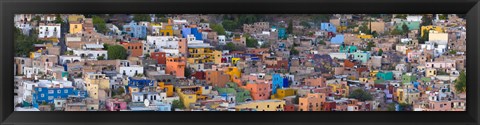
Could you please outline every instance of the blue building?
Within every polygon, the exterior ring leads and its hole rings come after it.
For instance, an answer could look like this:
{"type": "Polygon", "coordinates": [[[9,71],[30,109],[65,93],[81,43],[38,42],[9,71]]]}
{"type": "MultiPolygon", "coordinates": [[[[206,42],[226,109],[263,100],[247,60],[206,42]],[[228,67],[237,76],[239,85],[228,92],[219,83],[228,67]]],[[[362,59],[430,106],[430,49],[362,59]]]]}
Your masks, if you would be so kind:
{"type": "Polygon", "coordinates": [[[321,23],[321,25],[320,29],[326,31],[336,33],[336,29],[335,25],[334,25],[330,23],[321,23]]]}
{"type": "Polygon", "coordinates": [[[361,61],[363,65],[364,64],[367,63],[367,62],[370,58],[370,53],[366,52],[354,52],[356,53],[351,53],[351,56],[353,56],[353,59],[361,61]]]}
{"type": "Polygon", "coordinates": [[[72,95],[73,96],[78,94],[81,92],[74,92],[79,90],[69,87],[67,88],[58,88],[40,87],[36,87],[35,89],[34,87],[34,91],[32,94],[34,103],[35,102],[41,103],[44,102],[49,103],[53,103],[54,99],[56,99],[60,98],[64,99],[72,95]]]}
{"type": "Polygon", "coordinates": [[[332,44],[343,44],[344,42],[344,35],[340,34],[336,35],[334,36],[336,37],[332,37],[330,41],[331,41],[332,44]]]}
{"type": "Polygon", "coordinates": [[[276,94],[276,90],[280,88],[288,87],[289,86],[288,79],[287,77],[283,77],[279,74],[273,74],[272,79],[273,79],[272,82],[272,94],[276,94]]]}
{"type": "Polygon", "coordinates": [[[348,46],[344,47],[343,45],[341,46],[340,47],[339,52],[344,53],[353,53],[357,51],[359,49],[355,46],[348,46]]]}
{"type": "Polygon", "coordinates": [[[187,38],[187,36],[191,34],[194,35],[195,39],[198,40],[203,40],[202,35],[202,33],[197,30],[199,29],[195,28],[182,28],[182,36],[183,38],[187,38]]]}
{"type": "Polygon", "coordinates": [[[128,24],[123,26],[123,32],[127,33],[129,35],[134,38],[138,38],[145,39],[147,35],[147,26],[142,25],[138,25],[135,21],[132,21],[128,24]]]}
{"type": "MultiPolygon", "coordinates": [[[[155,80],[145,79],[138,79],[131,77],[129,77],[128,80],[128,87],[135,87],[140,89],[141,90],[145,87],[151,87],[155,86],[155,82],[156,82],[155,80]]],[[[129,93],[128,89],[127,88],[127,93],[129,93]]]]}
{"type": "Polygon", "coordinates": [[[283,39],[287,38],[286,31],[286,29],[284,28],[278,28],[278,37],[279,39],[283,39]]]}

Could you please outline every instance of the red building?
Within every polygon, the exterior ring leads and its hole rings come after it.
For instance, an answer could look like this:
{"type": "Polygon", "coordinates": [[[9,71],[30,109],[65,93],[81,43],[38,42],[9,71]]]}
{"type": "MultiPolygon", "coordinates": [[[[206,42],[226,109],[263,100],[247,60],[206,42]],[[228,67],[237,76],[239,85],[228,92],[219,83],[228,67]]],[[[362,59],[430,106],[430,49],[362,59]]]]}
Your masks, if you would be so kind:
{"type": "Polygon", "coordinates": [[[166,53],[164,52],[153,52],[150,54],[150,58],[157,60],[157,63],[160,64],[166,64],[166,53]]]}

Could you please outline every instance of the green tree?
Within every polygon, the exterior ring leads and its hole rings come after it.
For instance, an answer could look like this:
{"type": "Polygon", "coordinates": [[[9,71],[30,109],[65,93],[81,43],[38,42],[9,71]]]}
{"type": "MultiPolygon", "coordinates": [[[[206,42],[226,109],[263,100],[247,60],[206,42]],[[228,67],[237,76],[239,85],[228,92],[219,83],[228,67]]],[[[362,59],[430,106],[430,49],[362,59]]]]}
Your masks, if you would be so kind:
{"type": "Polygon", "coordinates": [[[455,85],[454,85],[456,92],[457,93],[461,93],[466,92],[466,75],[465,71],[461,71],[458,77],[455,81],[455,85]]]}
{"type": "Polygon", "coordinates": [[[408,15],[406,14],[396,14],[395,18],[406,19],[408,15]]]}
{"type": "Polygon", "coordinates": [[[290,55],[298,55],[299,53],[299,51],[292,47],[292,49],[290,51],[290,55]]]}
{"type": "Polygon", "coordinates": [[[125,90],[123,86],[122,86],[118,88],[116,94],[117,95],[121,95],[125,93],[125,90]]]}
{"type": "Polygon", "coordinates": [[[98,55],[97,60],[105,60],[105,57],[103,56],[99,56],[98,55]]]}
{"type": "Polygon", "coordinates": [[[258,45],[258,41],[255,39],[249,36],[246,38],[246,45],[247,47],[251,47],[256,48],[258,45]]]}
{"type": "Polygon", "coordinates": [[[410,104],[404,103],[400,103],[399,106],[399,110],[402,111],[411,111],[413,106],[410,104]]]}
{"type": "Polygon", "coordinates": [[[387,111],[396,111],[396,104],[395,103],[391,103],[387,105],[387,111]]]}
{"type": "Polygon", "coordinates": [[[63,21],[60,15],[61,14],[56,14],[55,23],[61,23],[59,24],[63,23],[63,21]]]}
{"type": "Polygon", "coordinates": [[[293,21],[291,20],[289,20],[287,29],[286,29],[288,34],[292,34],[293,32],[293,21]]]}
{"type": "Polygon", "coordinates": [[[367,51],[371,51],[371,48],[376,46],[374,42],[373,41],[369,41],[367,44],[366,52],[367,51]]]}
{"type": "Polygon", "coordinates": [[[402,30],[401,32],[398,28],[394,28],[391,32],[391,35],[402,35],[402,30]]]}
{"type": "Polygon", "coordinates": [[[331,14],[314,14],[312,18],[312,19],[315,23],[328,22],[330,19],[331,14]]]}
{"type": "Polygon", "coordinates": [[[409,30],[408,26],[404,23],[402,26],[402,28],[403,34],[407,34],[409,31],[409,30]]]}
{"type": "Polygon", "coordinates": [[[185,69],[184,67],[184,74],[187,79],[191,78],[191,77],[193,73],[192,69],[190,67],[186,67],[185,69]]]}
{"type": "Polygon", "coordinates": [[[426,40],[427,41],[428,41],[429,33],[429,31],[425,29],[426,30],[421,31],[423,32],[423,36],[419,36],[421,37],[418,39],[420,44],[424,44],[426,40]]]}
{"type": "Polygon", "coordinates": [[[146,58],[149,58],[150,56],[150,54],[146,53],[148,54],[144,54],[145,59],[146,58]]]}
{"type": "Polygon", "coordinates": [[[107,26],[106,28],[106,23],[104,19],[98,16],[92,16],[92,21],[96,29],[99,33],[107,33],[108,31],[107,26]]]}
{"type": "Polygon", "coordinates": [[[427,15],[423,15],[421,21],[422,21],[420,25],[423,26],[433,25],[432,24],[432,20],[433,20],[431,16],[427,15]]]}
{"type": "Polygon", "coordinates": [[[369,34],[370,34],[370,31],[368,26],[367,23],[363,23],[359,28],[359,30],[358,31],[362,33],[369,34]]]}
{"type": "Polygon", "coordinates": [[[362,101],[372,100],[373,98],[373,96],[368,92],[362,89],[358,89],[354,90],[354,91],[350,93],[349,98],[354,98],[359,100],[362,101]]]}
{"type": "Polygon", "coordinates": [[[103,50],[108,50],[108,47],[111,45],[109,44],[104,43],[103,46],[104,46],[103,50]]]}
{"type": "Polygon", "coordinates": [[[226,33],[225,29],[222,25],[211,23],[210,22],[210,27],[213,31],[217,32],[218,35],[226,35],[226,33]]]}
{"type": "Polygon", "coordinates": [[[133,16],[133,20],[137,22],[145,21],[149,21],[147,22],[151,21],[151,18],[149,14],[134,14],[133,16]]]}
{"type": "Polygon", "coordinates": [[[176,108],[181,109],[185,109],[185,107],[182,100],[180,99],[178,100],[173,100],[172,103],[172,108],[174,109],[178,109],[176,108]]]}
{"type": "Polygon", "coordinates": [[[446,20],[448,16],[447,14],[439,14],[439,19],[442,20],[446,20]]]}
{"type": "Polygon", "coordinates": [[[20,29],[16,28],[14,31],[14,42],[15,54],[18,56],[23,56],[23,55],[27,56],[29,53],[34,51],[34,49],[33,45],[36,44],[42,44],[46,42],[46,41],[38,39],[38,35],[35,33],[33,33],[28,36],[23,34],[20,29]]]}
{"type": "Polygon", "coordinates": [[[73,51],[69,50],[71,51],[67,51],[66,50],[65,55],[73,55],[73,51]]]}
{"type": "Polygon", "coordinates": [[[108,57],[110,58],[107,58],[111,60],[118,59],[126,59],[127,57],[127,51],[123,46],[117,45],[112,45],[114,46],[109,46],[107,50],[108,57]]]}
{"type": "Polygon", "coordinates": [[[449,53],[453,55],[457,53],[458,52],[454,50],[450,50],[449,53]]]}
{"type": "Polygon", "coordinates": [[[382,56],[383,52],[383,50],[381,49],[379,49],[378,54],[378,56],[382,56]]]}
{"type": "Polygon", "coordinates": [[[373,37],[375,38],[379,36],[379,34],[375,31],[373,31],[372,34],[373,37]]]}
{"type": "Polygon", "coordinates": [[[233,31],[233,30],[237,29],[237,24],[238,26],[237,22],[236,22],[232,20],[224,20],[222,23],[222,24],[225,29],[225,30],[229,31],[233,31]]]}
{"type": "Polygon", "coordinates": [[[230,42],[226,44],[226,49],[231,51],[235,51],[236,49],[236,47],[234,43],[230,42]]]}

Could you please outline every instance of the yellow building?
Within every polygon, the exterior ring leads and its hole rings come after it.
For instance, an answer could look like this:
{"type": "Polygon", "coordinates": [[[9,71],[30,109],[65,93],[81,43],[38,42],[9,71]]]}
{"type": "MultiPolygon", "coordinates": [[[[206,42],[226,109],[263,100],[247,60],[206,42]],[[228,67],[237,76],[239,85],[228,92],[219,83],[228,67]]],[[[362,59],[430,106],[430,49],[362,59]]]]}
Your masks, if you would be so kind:
{"type": "Polygon", "coordinates": [[[197,95],[201,95],[202,94],[202,90],[201,86],[184,86],[176,88],[176,91],[180,98],[183,102],[185,107],[188,109],[191,108],[189,107],[191,103],[195,103],[197,100],[197,95]]]}
{"type": "Polygon", "coordinates": [[[69,23],[72,22],[78,21],[79,22],[85,19],[85,16],[80,14],[77,15],[73,14],[71,15],[69,15],[68,18],[69,23]]]}
{"type": "Polygon", "coordinates": [[[101,74],[87,73],[85,77],[84,78],[85,82],[88,84],[98,84],[100,88],[101,89],[110,89],[110,81],[108,76],[107,78],[105,74],[101,74]]]}
{"type": "Polygon", "coordinates": [[[75,22],[70,22],[69,24],[70,30],[69,28],[69,33],[73,34],[80,33],[82,32],[83,28],[83,24],[77,21],[73,21],[75,22]]]}
{"type": "Polygon", "coordinates": [[[173,36],[173,29],[172,25],[167,25],[161,29],[160,30],[160,34],[163,36],[173,36]]]}
{"type": "Polygon", "coordinates": [[[166,92],[166,93],[168,97],[172,97],[174,93],[174,88],[172,84],[167,84],[166,86],[164,82],[158,82],[158,84],[159,88],[165,92],[166,92]]]}
{"type": "Polygon", "coordinates": [[[241,71],[236,67],[229,67],[225,70],[225,74],[228,74],[230,76],[230,80],[233,81],[233,79],[237,78],[241,78],[241,71]]]}
{"type": "Polygon", "coordinates": [[[346,81],[342,81],[341,83],[335,84],[330,84],[327,86],[331,87],[331,91],[337,95],[342,95],[340,96],[347,97],[349,94],[349,86],[348,86],[346,81]]]}
{"type": "Polygon", "coordinates": [[[213,47],[210,46],[206,47],[195,47],[197,46],[191,47],[189,45],[189,57],[187,58],[187,62],[190,64],[206,63],[209,62],[215,62],[214,55],[215,55],[213,47]]]}
{"type": "Polygon", "coordinates": [[[277,93],[273,95],[271,95],[271,99],[277,99],[281,100],[285,97],[289,96],[293,96],[296,95],[297,91],[296,89],[288,88],[284,88],[282,89],[277,89],[277,93]]]}
{"type": "Polygon", "coordinates": [[[341,32],[347,30],[347,26],[338,26],[337,29],[338,32],[341,32]]]}
{"type": "Polygon", "coordinates": [[[222,56],[222,52],[217,50],[216,49],[213,53],[213,57],[214,61],[215,64],[219,64],[223,62],[221,62],[222,56]]]}
{"type": "Polygon", "coordinates": [[[441,27],[439,26],[435,26],[429,25],[431,26],[422,26],[421,29],[421,35],[422,37],[424,35],[423,31],[426,30],[428,31],[433,30],[438,32],[439,33],[443,33],[444,31],[445,30],[441,27]]]}
{"type": "Polygon", "coordinates": [[[109,90],[110,86],[109,78],[104,74],[101,74],[87,73],[84,78],[86,84],[87,90],[89,97],[93,98],[94,99],[99,99],[100,90],[109,90]]]}
{"type": "Polygon", "coordinates": [[[370,77],[373,77],[371,78],[375,77],[376,77],[376,76],[379,71],[378,70],[374,70],[370,72],[370,77]]]}
{"type": "Polygon", "coordinates": [[[232,64],[234,64],[235,65],[239,60],[240,62],[240,58],[232,58],[232,64]]]}
{"type": "Polygon", "coordinates": [[[432,68],[428,68],[430,69],[426,69],[425,73],[426,77],[433,77],[437,75],[437,70],[432,68]]]}
{"type": "Polygon", "coordinates": [[[363,83],[367,83],[369,80],[369,78],[359,78],[359,81],[363,83]]]}
{"type": "Polygon", "coordinates": [[[367,35],[363,33],[359,35],[357,35],[357,38],[364,39],[372,39],[373,37],[373,35],[367,35]]]}
{"type": "Polygon", "coordinates": [[[284,109],[285,101],[283,100],[256,100],[249,102],[241,103],[235,106],[235,108],[238,112],[239,111],[243,109],[252,109],[258,111],[283,111],[284,109]]]}
{"type": "Polygon", "coordinates": [[[397,100],[397,102],[401,103],[405,103],[405,96],[404,98],[405,94],[404,89],[398,88],[396,92],[397,100]]]}

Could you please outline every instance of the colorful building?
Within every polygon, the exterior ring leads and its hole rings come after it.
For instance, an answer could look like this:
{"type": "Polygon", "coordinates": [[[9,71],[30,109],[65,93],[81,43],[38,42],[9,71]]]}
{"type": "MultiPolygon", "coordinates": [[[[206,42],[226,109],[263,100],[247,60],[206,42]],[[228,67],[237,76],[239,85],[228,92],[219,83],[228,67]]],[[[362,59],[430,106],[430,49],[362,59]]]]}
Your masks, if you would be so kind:
{"type": "Polygon", "coordinates": [[[77,94],[73,91],[79,91],[77,90],[76,90],[72,87],[62,87],[64,88],[58,87],[35,87],[33,93],[32,92],[33,101],[39,103],[45,102],[48,103],[53,103],[54,99],[65,99],[69,96],[71,95],[75,95],[77,94]]]}
{"type": "Polygon", "coordinates": [[[331,23],[321,23],[320,30],[327,31],[327,32],[331,32],[335,33],[336,32],[336,28],[335,25],[334,25],[331,23]]]}
{"type": "Polygon", "coordinates": [[[202,33],[200,32],[199,31],[197,28],[184,28],[180,31],[182,31],[182,36],[183,38],[187,38],[188,35],[194,35],[195,39],[198,40],[202,40],[202,33]]]}
{"type": "Polygon", "coordinates": [[[286,87],[289,87],[288,78],[286,77],[284,77],[279,74],[273,74],[272,77],[272,94],[276,94],[278,88],[279,89],[286,87]]]}
{"type": "Polygon", "coordinates": [[[166,60],[166,69],[165,73],[172,75],[174,75],[179,78],[183,78],[186,76],[184,75],[186,63],[184,58],[182,57],[167,57],[166,60]]]}
{"type": "Polygon", "coordinates": [[[254,101],[242,103],[235,106],[235,109],[238,111],[245,109],[252,109],[256,111],[283,111],[284,109],[285,101],[283,100],[256,100],[258,101],[254,101]]]}
{"type": "Polygon", "coordinates": [[[134,38],[138,38],[145,39],[147,36],[147,26],[143,25],[138,25],[135,21],[131,21],[129,24],[125,25],[123,25],[123,32],[124,32],[130,36],[134,38]]]}
{"type": "Polygon", "coordinates": [[[298,103],[299,101],[299,106],[298,110],[301,111],[321,111],[322,107],[323,107],[323,103],[326,101],[326,97],[325,93],[309,93],[304,97],[300,97],[298,103]]]}
{"type": "Polygon", "coordinates": [[[286,39],[287,38],[286,29],[284,28],[278,28],[278,38],[281,39],[286,39]]]}
{"type": "Polygon", "coordinates": [[[126,49],[128,54],[130,55],[128,56],[135,56],[133,57],[143,56],[143,43],[139,42],[131,42],[127,43],[123,43],[122,46],[126,49]]]}
{"type": "Polygon", "coordinates": [[[335,36],[330,39],[332,40],[330,40],[332,44],[343,44],[344,42],[345,37],[344,36],[343,34],[339,34],[335,35],[335,36]]]}
{"type": "Polygon", "coordinates": [[[272,95],[271,94],[271,99],[275,99],[282,100],[286,97],[288,96],[292,96],[296,95],[297,91],[297,89],[288,88],[284,88],[282,89],[277,89],[277,93],[272,95]]]}
{"type": "Polygon", "coordinates": [[[150,58],[151,58],[157,61],[158,64],[166,64],[166,53],[164,52],[153,52],[150,54],[150,58]]]}
{"type": "Polygon", "coordinates": [[[250,91],[251,95],[251,96],[253,99],[254,100],[264,100],[269,99],[271,90],[270,87],[271,84],[263,83],[248,83],[242,88],[244,88],[249,91],[250,91]]]}
{"type": "Polygon", "coordinates": [[[444,28],[440,27],[442,26],[435,26],[431,25],[427,26],[421,26],[421,30],[420,31],[422,37],[424,34],[424,32],[422,31],[427,30],[427,32],[431,32],[429,31],[433,30],[439,33],[443,33],[444,32],[444,28]]]}
{"type": "Polygon", "coordinates": [[[420,22],[418,21],[402,21],[400,22],[395,26],[398,30],[403,31],[403,24],[407,25],[409,31],[410,30],[416,30],[420,29],[420,22]]]}
{"type": "Polygon", "coordinates": [[[376,75],[377,79],[386,80],[393,80],[393,72],[378,72],[376,75]]]}
{"type": "Polygon", "coordinates": [[[214,86],[218,86],[221,87],[226,86],[224,85],[228,82],[230,82],[230,75],[226,74],[224,71],[212,70],[207,70],[206,73],[207,84],[214,86]]]}

